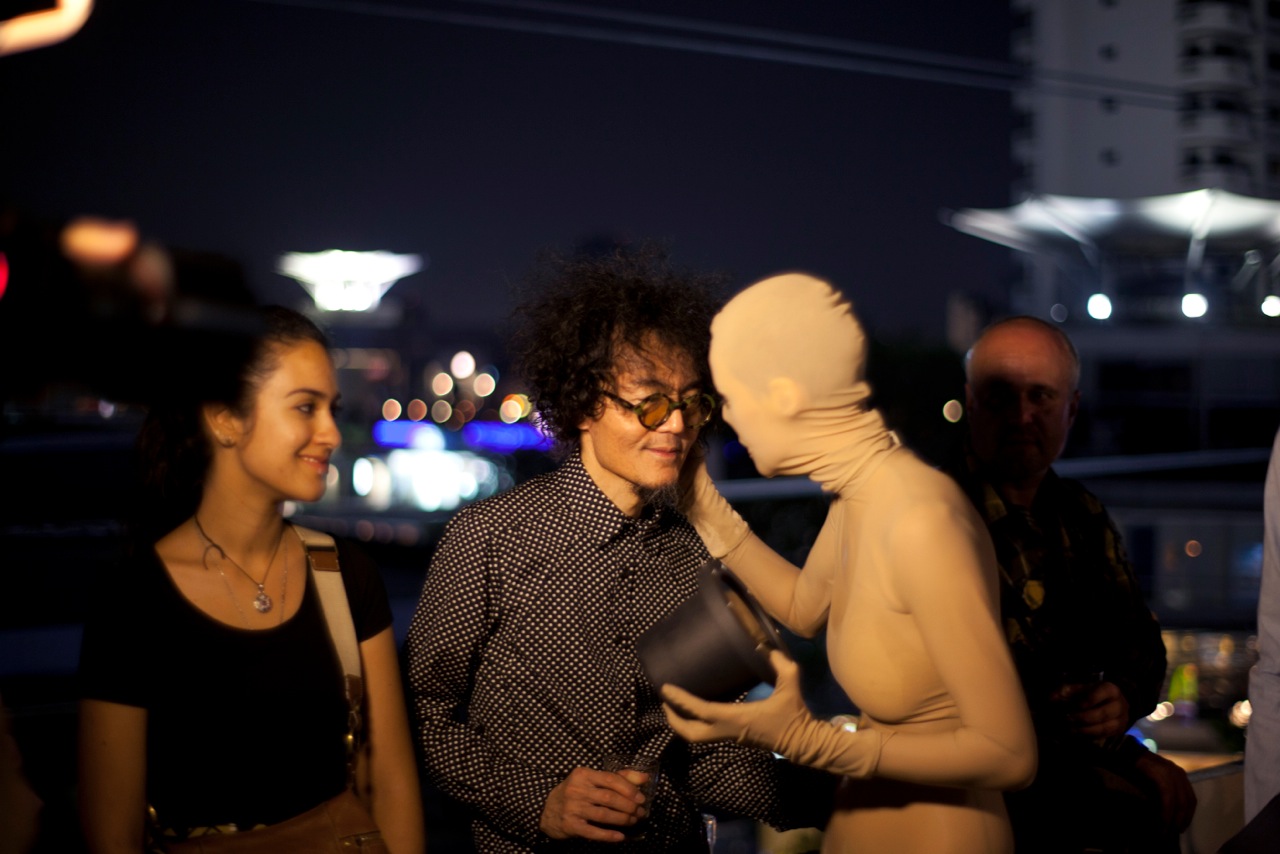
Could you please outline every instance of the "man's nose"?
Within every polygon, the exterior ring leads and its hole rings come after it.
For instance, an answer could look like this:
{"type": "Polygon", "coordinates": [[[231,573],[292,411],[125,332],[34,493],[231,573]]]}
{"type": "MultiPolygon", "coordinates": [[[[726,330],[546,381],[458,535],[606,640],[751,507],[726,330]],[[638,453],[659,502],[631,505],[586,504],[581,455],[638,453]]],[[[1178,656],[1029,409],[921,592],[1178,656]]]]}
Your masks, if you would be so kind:
{"type": "Polygon", "coordinates": [[[1038,409],[1037,405],[1027,396],[1022,396],[1018,398],[1017,409],[1018,420],[1020,424],[1029,424],[1034,420],[1038,409]]]}
{"type": "Polygon", "coordinates": [[[669,414],[667,420],[660,425],[658,431],[680,433],[685,431],[685,424],[684,411],[681,407],[680,409],[673,409],[669,414]]]}

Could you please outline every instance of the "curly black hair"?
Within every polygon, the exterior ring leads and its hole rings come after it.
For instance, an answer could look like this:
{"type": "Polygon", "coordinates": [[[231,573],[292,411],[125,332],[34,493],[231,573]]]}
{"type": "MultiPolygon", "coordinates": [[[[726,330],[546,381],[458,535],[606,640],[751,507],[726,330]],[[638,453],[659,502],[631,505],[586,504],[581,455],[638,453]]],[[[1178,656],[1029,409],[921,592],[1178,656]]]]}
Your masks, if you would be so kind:
{"type": "Polygon", "coordinates": [[[513,348],[517,367],[531,387],[531,399],[545,428],[562,447],[578,444],[580,423],[598,413],[603,391],[613,385],[622,351],[643,352],[647,339],[690,357],[702,389],[713,392],[708,360],[711,320],[721,304],[727,277],[718,273],[696,273],[673,266],[666,248],[650,241],[634,247],[622,247],[601,255],[566,255],[549,251],[541,254],[526,281],[526,296],[514,313],[517,326],[513,348]]]}

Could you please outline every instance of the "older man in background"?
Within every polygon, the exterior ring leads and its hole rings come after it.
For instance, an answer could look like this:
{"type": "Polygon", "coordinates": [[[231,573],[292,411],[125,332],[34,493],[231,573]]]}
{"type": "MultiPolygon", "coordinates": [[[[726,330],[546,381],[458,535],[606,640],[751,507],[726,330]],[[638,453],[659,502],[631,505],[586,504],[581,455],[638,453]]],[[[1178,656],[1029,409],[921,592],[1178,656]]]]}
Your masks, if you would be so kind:
{"type": "Polygon", "coordinates": [[[954,473],[986,522],[996,548],[1000,568],[1002,620],[1035,724],[1041,764],[1036,782],[1024,791],[1006,794],[1018,851],[1039,854],[1115,847],[1128,852],[1177,852],[1177,834],[1189,825],[1196,801],[1185,773],[1126,733],[1132,725],[1155,707],[1165,674],[1166,656],[1158,622],[1147,607],[1116,528],[1100,501],[1077,482],[1058,477],[1051,467],[1064,448],[1079,407],[1079,359],[1069,338],[1058,328],[1034,317],[1015,317],[992,324],[966,355],[966,391],[969,437],[966,465],[954,473]]]}

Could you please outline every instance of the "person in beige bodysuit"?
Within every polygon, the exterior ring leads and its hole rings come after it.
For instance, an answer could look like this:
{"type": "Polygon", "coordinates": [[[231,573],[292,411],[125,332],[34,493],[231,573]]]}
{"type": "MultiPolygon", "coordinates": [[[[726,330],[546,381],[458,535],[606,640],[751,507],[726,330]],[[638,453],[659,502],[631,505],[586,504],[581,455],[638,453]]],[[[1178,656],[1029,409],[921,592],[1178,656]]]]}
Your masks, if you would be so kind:
{"type": "Polygon", "coordinates": [[[724,413],[762,475],[806,475],[836,496],[802,572],[762,543],[718,493],[703,466],[688,489],[689,517],[711,551],[737,574],[772,615],[793,631],[809,637],[826,625],[829,660],[836,679],[863,714],[856,733],[812,717],[801,698],[796,665],[780,652],[772,654],[778,682],[771,697],[751,704],[708,703],[670,684],[663,689],[668,720],[677,733],[692,741],[734,740],[777,751],[792,761],[844,775],[822,851],[1009,853],[1013,843],[1000,791],[1029,784],[1036,767],[1035,738],[1021,689],[998,622],[996,559],[985,526],[954,482],[907,451],[866,402],[871,390],[863,378],[865,338],[848,302],[827,283],[795,273],[759,282],[732,299],[712,322],[711,369],[724,399],[724,413]]]}

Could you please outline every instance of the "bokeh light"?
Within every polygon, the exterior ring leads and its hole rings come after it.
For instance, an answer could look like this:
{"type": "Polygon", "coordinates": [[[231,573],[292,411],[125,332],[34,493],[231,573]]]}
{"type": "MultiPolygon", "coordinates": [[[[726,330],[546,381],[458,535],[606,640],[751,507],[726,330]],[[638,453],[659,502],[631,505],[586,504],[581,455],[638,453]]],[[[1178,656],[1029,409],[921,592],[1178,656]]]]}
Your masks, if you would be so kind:
{"type": "Polygon", "coordinates": [[[374,478],[373,465],[369,458],[361,457],[352,464],[352,487],[355,494],[362,497],[367,496],[373,487],[374,478]]]}
{"type": "Polygon", "coordinates": [[[456,353],[452,358],[450,362],[450,371],[456,379],[464,379],[471,376],[475,372],[476,366],[476,362],[472,354],[464,350],[456,353]]]}
{"type": "Polygon", "coordinates": [[[431,382],[431,388],[434,394],[440,397],[450,393],[453,389],[454,385],[454,380],[448,373],[440,372],[434,376],[431,382]]]}
{"type": "Polygon", "coordinates": [[[499,409],[500,419],[507,423],[513,423],[528,416],[532,411],[532,406],[527,396],[523,394],[510,394],[505,397],[499,409]]]}
{"type": "Polygon", "coordinates": [[[1105,294],[1095,293],[1089,297],[1086,306],[1089,316],[1097,320],[1104,320],[1109,318],[1112,313],[1112,304],[1109,298],[1105,294]]]}

